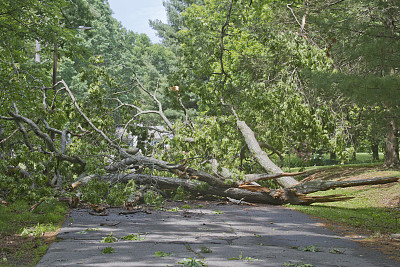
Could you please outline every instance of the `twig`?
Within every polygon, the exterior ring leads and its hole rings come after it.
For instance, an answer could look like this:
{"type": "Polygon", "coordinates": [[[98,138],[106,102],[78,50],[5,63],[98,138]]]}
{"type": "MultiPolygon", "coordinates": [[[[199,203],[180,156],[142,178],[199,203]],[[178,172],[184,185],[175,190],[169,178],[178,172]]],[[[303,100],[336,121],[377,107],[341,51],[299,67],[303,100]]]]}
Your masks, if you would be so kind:
{"type": "Polygon", "coordinates": [[[1,140],[0,139],[0,144],[5,142],[18,132],[19,129],[15,129],[9,136],[1,140]]]}
{"type": "Polygon", "coordinates": [[[30,207],[29,212],[33,212],[39,205],[43,203],[45,199],[40,200],[38,203],[37,203],[30,207]]]}

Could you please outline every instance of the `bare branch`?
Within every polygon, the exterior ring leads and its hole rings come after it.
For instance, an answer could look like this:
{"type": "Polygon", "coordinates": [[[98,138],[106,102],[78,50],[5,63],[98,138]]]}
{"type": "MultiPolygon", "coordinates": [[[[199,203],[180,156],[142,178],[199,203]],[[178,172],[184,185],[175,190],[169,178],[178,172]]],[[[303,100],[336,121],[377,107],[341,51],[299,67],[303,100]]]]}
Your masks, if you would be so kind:
{"type": "Polygon", "coordinates": [[[304,6],[305,10],[304,14],[302,18],[301,28],[300,31],[299,35],[302,36],[303,34],[304,29],[305,27],[306,21],[306,17],[308,13],[309,7],[308,9],[309,0],[305,0],[304,6]]]}
{"type": "Polygon", "coordinates": [[[229,27],[229,25],[232,9],[233,4],[233,0],[231,0],[229,4],[228,12],[226,20],[223,26],[222,27],[220,35],[220,54],[221,52],[220,59],[221,73],[227,77],[230,77],[226,72],[224,68],[223,59],[223,55],[225,50],[224,45],[224,37],[227,36],[227,32],[229,27]]]}
{"type": "Polygon", "coordinates": [[[298,172],[296,173],[285,173],[269,174],[263,173],[265,174],[251,174],[245,175],[246,182],[243,184],[246,184],[259,181],[262,180],[274,179],[286,176],[297,176],[305,173],[307,172],[298,172]]]}
{"type": "MultiPolygon", "coordinates": [[[[72,163],[77,163],[82,165],[83,167],[86,164],[84,160],[75,155],[71,157],[59,152],[56,148],[53,141],[49,135],[40,130],[39,126],[34,122],[28,118],[25,117],[18,114],[18,110],[14,104],[16,112],[14,113],[10,111],[9,113],[13,118],[15,121],[19,122],[23,122],[27,124],[32,129],[35,134],[43,140],[44,140],[48,148],[51,152],[55,154],[58,159],[68,161],[72,163]]],[[[29,143],[29,138],[28,141],[29,143]]]]}
{"type": "Polygon", "coordinates": [[[291,12],[296,21],[301,28],[302,25],[297,18],[292,8],[291,9],[291,4],[288,4],[286,5],[287,7],[291,12]]]}
{"type": "Polygon", "coordinates": [[[75,107],[88,124],[98,133],[102,136],[104,140],[106,140],[109,145],[114,148],[121,153],[126,155],[126,152],[125,152],[117,145],[102,131],[96,127],[86,115],[80,108],[74,96],[67,85],[64,80],[61,80],[59,83],[63,84],[64,88],[62,89],[66,90],[72,101],[75,107]]]}
{"type": "Polygon", "coordinates": [[[16,134],[14,133],[17,133],[19,129],[15,129],[9,136],[1,140],[0,139],[0,144],[5,142],[13,136],[16,134]]]}
{"type": "MultiPolygon", "coordinates": [[[[162,104],[158,99],[156,95],[158,88],[158,83],[157,81],[157,86],[155,90],[154,94],[153,94],[149,91],[142,85],[137,77],[135,77],[135,80],[141,89],[154,99],[153,100],[157,103],[158,107],[158,112],[157,112],[159,115],[167,125],[170,130],[173,130],[173,125],[165,115],[163,111],[162,104]]],[[[153,113],[155,112],[150,112],[153,113]]],[[[150,113],[149,111],[148,113],[150,113]]],[[[144,115],[144,112],[143,113],[144,115]]]]}

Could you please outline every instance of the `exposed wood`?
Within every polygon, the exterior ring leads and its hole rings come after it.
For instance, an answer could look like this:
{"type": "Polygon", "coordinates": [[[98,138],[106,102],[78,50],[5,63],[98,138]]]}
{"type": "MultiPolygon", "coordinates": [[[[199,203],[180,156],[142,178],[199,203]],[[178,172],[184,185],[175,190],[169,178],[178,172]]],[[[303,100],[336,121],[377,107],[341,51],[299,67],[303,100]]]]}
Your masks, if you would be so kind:
{"type": "Polygon", "coordinates": [[[87,203],[92,209],[94,211],[98,213],[102,213],[104,212],[106,208],[105,207],[101,205],[97,205],[87,202],[87,203]]]}
{"type": "Polygon", "coordinates": [[[269,193],[271,190],[267,188],[263,187],[259,185],[257,185],[243,184],[239,186],[239,188],[255,192],[264,192],[269,193]]]}

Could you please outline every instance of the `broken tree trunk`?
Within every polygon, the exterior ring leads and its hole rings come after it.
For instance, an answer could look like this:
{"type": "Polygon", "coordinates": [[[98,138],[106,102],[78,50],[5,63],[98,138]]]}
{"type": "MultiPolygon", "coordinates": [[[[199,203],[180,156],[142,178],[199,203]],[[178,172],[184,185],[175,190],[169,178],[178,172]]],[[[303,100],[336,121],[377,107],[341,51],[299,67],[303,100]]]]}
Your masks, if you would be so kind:
{"type": "Polygon", "coordinates": [[[369,185],[383,184],[395,182],[399,180],[399,177],[386,177],[382,178],[377,178],[357,180],[343,181],[334,181],[316,180],[298,184],[290,188],[296,190],[296,192],[303,194],[307,194],[315,192],[324,191],[336,188],[340,188],[356,186],[369,185]]]}
{"type": "Polygon", "coordinates": [[[374,184],[379,184],[395,182],[400,178],[393,177],[348,181],[314,181],[297,184],[296,186],[284,189],[268,189],[258,186],[244,185],[248,187],[234,188],[230,188],[218,186],[202,185],[197,181],[179,178],[155,176],[143,174],[137,174],[131,173],[129,174],[112,174],[104,176],[96,175],[87,176],[77,180],[71,187],[76,187],[75,184],[84,185],[92,179],[104,181],[108,181],[112,183],[122,182],[126,182],[133,179],[137,184],[144,185],[150,184],[156,186],[160,189],[165,190],[170,189],[175,190],[180,186],[186,191],[194,195],[206,197],[212,195],[222,197],[228,197],[249,202],[278,205],[287,204],[293,204],[308,205],[317,202],[329,202],[345,200],[350,198],[339,195],[321,196],[307,196],[308,193],[333,189],[339,187],[345,187],[374,184]]]}
{"type": "Polygon", "coordinates": [[[267,193],[265,192],[257,192],[245,190],[238,188],[234,188],[215,186],[204,186],[196,181],[178,178],[168,177],[154,176],[142,174],[113,174],[104,176],[94,175],[83,177],[70,186],[74,187],[75,184],[84,185],[92,179],[96,179],[102,181],[107,181],[112,183],[119,182],[126,182],[133,179],[138,184],[143,185],[150,184],[158,187],[158,188],[163,190],[170,189],[176,190],[180,186],[186,191],[191,193],[193,195],[200,195],[204,197],[210,196],[228,197],[249,202],[270,204],[277,205],[281,205],[287,203],[298,203],[295,191],[291,190],[286,190],[274,189],[267,193]]]}
{"type": "MultiPolygon", "coordinates": [[[[237,125],[250,151],[253,155],[259,164],[269,173],[275,174],[284,173],[281,169],[270,160],[266,152],[262,150],[257,140],[256,140],[254,132],[250,129],[244,121],[237,120],[237,125]]],[[[276,178],[277,183],[284,188],[288,188],[298,183],[299,182],[292,177],[288,176],[284,176],[282,177],[276,178]]]]}

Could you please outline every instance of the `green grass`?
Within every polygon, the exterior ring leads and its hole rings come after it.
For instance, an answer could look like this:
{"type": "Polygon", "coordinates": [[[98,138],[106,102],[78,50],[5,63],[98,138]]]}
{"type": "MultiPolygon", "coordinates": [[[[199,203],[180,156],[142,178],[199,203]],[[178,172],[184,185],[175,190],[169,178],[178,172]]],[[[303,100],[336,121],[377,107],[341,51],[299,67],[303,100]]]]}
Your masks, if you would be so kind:
{"type": "MultiPolygon", "coordinates": [[[[13,203],[8,206],[0,206],[0,232],[2,237],[6,236],[14,241],[12,244],[0,243],[1,251],[0,249],[1,257],[0,266],[35,266],[48,249],[48,245],[42,236],[44,232],[55,231],[59,228],[64,220],[68,207],[63,203],[58,202],[56,199],[50,198],[39,205],[33,212],[29,212],[32,203],[27,203],[23,201],[18,201],[13,203]]],[[[0,240],[4,241],[5,237],[0,240]]]]}
{"type": "Polygon", "coordinates": [[[19,201],[15,202],[8,206],[0,206],[0,231],[2,235],[20,234],[25,229],[35,227],[42,225],[60,225],[64,218],[68,208],[65,204],[59,202],[55,199],[48,199],[36,208],[33,212],[28,212],[31,205],[23,201],[19,201]]]}
{"type": "MultiPolygon", "coordinates": [[[[332,166],[336,167],[341,164],[339,160],[329,160],[330,154],[324,154],[320,160],[313,160],[305,161],[291,154],[290,163],[290,172],[294,172],[306,170],[310,170],[318,168],[321,168],[321,166],[331,167],[332,166]]],[[[366,164],[371,165],[379,165],[383,163],[383,157],[384,159],[383,153],[379,153],[380,161],[373,161],[371,153],[357,153],[356,160],[351,159],[351,158],[343,162],[343,165],[348,166],[354,166],[366,164]]],[[[289,159],[286,154],[282,169],[285,171],[289,171],[289,159]]],[[[277,160],[275,163],[279,163],[277,160]]]]}
{"type": "MultiPolygon", "coordinates": [[[[399,194],[400,190],[400,184],[396,183],[389,186],[383,185],[367,186],[361,187],[343,188],[322,192],[318,192],[310,195],[321,195],[340,194],[354,197],[353,199],[346,201],[319,204],[315,204],[308,206],[300,206],[288,205],[292,208],[317,217],[327,219],[336,223],[341,223],[366,230],[372,231],[374,235],[400,233],[400,211],[394,208],[386,207],[388,199],[399,194]]],[[[400,172],[393,172],[395,175],[400,173],[400,172]]]]}
{"type": "MultiPolygon", "coordinates": [[[[293,172],[310,171],[314,171],[325,170],[352,167],[352,168],[365,167],[369,167],[373,168],[374,167],[378,167],[382,165],[382,162],[377,162],[373,163],[349,163],[341,165],[332,165],[318,166],[298,167],[290,168],[290,172],[295,173],[293,172]]],[[[286,166],[281,169],[286,172],[289,172],[289,170],[286,166]]]]}

